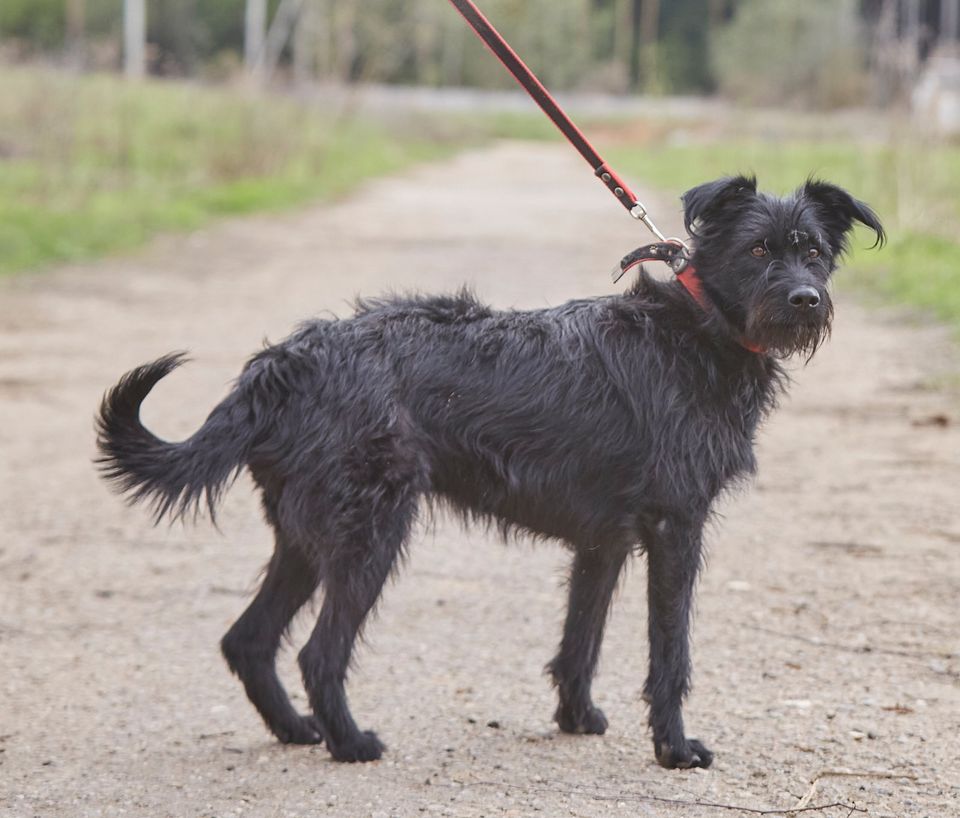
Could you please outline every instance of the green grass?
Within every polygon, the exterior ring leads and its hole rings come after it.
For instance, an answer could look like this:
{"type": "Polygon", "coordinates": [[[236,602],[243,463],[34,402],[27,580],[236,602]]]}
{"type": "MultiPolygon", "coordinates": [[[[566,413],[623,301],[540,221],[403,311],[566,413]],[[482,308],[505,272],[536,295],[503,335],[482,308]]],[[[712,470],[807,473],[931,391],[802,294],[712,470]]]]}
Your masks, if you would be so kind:
{"type": "Polygon", "coordinates": [[[783,193],[798,187],[809,174],[842,185],[875,208],[888,230],[890,242],[882,250],[868,250],[872,242],[870,231],[858,231],[852,243],[853,250],[840,281],[879,292],[893,302],[924,309],[960,332],[960,147],[953,145],[928,145],[910,141],[894,144],[872,143],[866,140],[814,140],[776,142],[720,138],[717,142],[668,146],[646,145],[628,150],[616,147],[607,158],[631,180],[679,192],[708,179],[736,172],[756,173],[761,189],[783,193]]]}
{"type": "Polygon", "coordinates": [[[78,260],[136,246],[160,231],[195,229],[215,217],[282,208],[343,193],[364,180],[453,152],[463,137],[446,129],[333,116],[288,100],[247,95],[239,91],[170,83],[128,84],[114,77],[75,77],[57,73],[5,68],[0,75],[0,272],[12,272],[56,261],[78,260]]]}

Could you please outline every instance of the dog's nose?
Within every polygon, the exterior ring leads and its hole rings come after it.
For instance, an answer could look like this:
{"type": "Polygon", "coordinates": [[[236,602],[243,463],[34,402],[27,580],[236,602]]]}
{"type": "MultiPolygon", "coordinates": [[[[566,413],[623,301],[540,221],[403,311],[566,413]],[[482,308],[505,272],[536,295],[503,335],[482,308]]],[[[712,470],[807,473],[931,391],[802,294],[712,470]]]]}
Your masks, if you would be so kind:
{"type": "Polygon", "coordinates": [[[791,306],[798,309],[807,309],[816,307],[820,302],[820,298],[819,294],[815,288],[809,285],[805,285],[796,288],[791,291],[788,296],[788,300],[791,306]]]}

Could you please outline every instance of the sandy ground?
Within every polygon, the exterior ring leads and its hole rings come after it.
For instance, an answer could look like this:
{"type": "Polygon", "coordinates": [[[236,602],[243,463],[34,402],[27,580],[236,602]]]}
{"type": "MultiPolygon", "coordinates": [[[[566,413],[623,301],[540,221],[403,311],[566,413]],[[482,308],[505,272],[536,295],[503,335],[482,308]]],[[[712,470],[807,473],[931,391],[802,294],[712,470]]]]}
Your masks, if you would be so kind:
{"type": "MultiPolygon", "coordinates": [[[[189,348],[196,360],[164,382],[145,406],[146,422],[162,435],[179,439],[195,429],[264,336],[279,338],[299,319],[327,310],[346,315],[352,296],[405,288],[449,289],[467,281],[496,306],[537,306],[611,291],[606,273],[622,252],[647,239],[565,147],[507,144],[371,185],[346,201],[289,215],[232,221],[195,235],[161,240],[139,255],[9,280],[0,289],[0,522],[0,815],[111,816],[723,815],[792,807],[818,782],[809,805],[848,803],[812,815],[960,816],[960,601],[960,409],[942,383],[960,364],[943,331],[840,299],[833,340],[809,367],[796,366],[793,394],[762,432],[759,477],[749,492],[727,500],[710,536],[710,560],[699,589],[695,642],[695,686],[686,710],[688,729],[718,754],[710,771],[663,771],[653,761],[640,692],[646,669],[644,566],[637,560],[616,602],[594,695],[612,722],[606,737],[562,737],[550,721],[555,699],[541,669],[557,643],[562,619],[564,550],[555,545],[502,545],[481,532],[466,533],[444,520],[418,534],[399,581],[390,586],[349,688],[359,722],[377,729],[390,748],[381,763],[336,765],[322,748],[287,748],[272,741],[218,655],[218,638],[243,608],[271,546],[248,483],[242,478],[227,498],[219,533],[208,525],[152,529],[143,509],[127,509],[94,477],[92,416],[102,392],[126,369],[172,349],[189,348]]],[[[293,649],[281,664],[301,707],[293,649]]],[[[293,630],[294,645],[305,638],[308,615],[293,630]]],[[[661,202],[656,212],[675,215],[676,202],[661,202]]]]}

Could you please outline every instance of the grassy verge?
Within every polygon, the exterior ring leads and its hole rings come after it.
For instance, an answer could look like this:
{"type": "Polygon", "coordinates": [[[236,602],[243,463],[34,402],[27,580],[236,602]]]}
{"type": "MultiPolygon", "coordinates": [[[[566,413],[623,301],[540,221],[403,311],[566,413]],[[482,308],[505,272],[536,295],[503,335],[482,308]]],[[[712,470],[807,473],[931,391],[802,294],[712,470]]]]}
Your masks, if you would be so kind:
{"type": "Polygon", "coordinates": [[[632,178],[654,186],[678,191],[721,175],[743,171],[757,173],[761,188],[782,193],[797,187],[811,173],[843,186],[876,208],[889,232],[890,243],[881,251],[866,251],[871,242],[866,233],[856,236],[851,257],[841,281],[877,291],[893,301],[928,311],[960,332],[960,230],[960,146],[924,145],[919,143],[879,144],[851,140],[784,142],[746,141],[722,138],[715,142],[664,146],[655,144],[611,150],[608,158],[632,178]]]}
{"type": "MultiPolygon", "coordinates": [[[[115,77],[76,77],[54,72],[4,68],[0,75],[0,274],[53,262],[83,259],[135,246],[160,231],[195,229],[217,216],[280,208],[340,194],[366,179],[398,170],[414,162],[445,156],[467,141],[466,125],[405,121],[381,122],[331,114],[281,98],[246,95],[239,90],[170,83],[127,84],[115,77]]],[[[498,121],[490,127],[523,134],[526,125],[498,121]]]]}

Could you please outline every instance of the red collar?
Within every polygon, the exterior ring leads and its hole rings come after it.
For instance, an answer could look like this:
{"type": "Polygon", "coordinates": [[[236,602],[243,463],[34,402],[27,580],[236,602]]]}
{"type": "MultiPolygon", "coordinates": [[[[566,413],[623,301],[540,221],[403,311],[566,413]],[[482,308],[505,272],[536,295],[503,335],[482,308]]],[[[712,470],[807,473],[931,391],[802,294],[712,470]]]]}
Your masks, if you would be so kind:
{"type": "MultiPolygon", "coordinates": [[[[702,281],[693,265],[689,261],[680,272],[676,274],[676,278],[687,291],[698,305],[706,312],[716,309],[704,290],[702,281]]],[[[745,349],[756,354],[762,354],[766,352],[765,348],[751,342],[741,335],[736,341],[745,349]]]]}
{"type": "MultiPolygon", "coordinates": [[[[613,281],[617,282],[626,272],[646,261],[661,261],[666,263],[675,271],[680,268],[675,274],[677,279],[704,312],[708,313],[718,310],[705,291],[701,280],[694,267],[686,257],[686,246],[677,239],[669,239],[664,241],[639,247],[623,258],[618,266],[612,273],[613,281]]],[[[752,343],[741,335],[736,341],[745,349],[756,354],[766,353],[766,348],[752,343]]]]}

